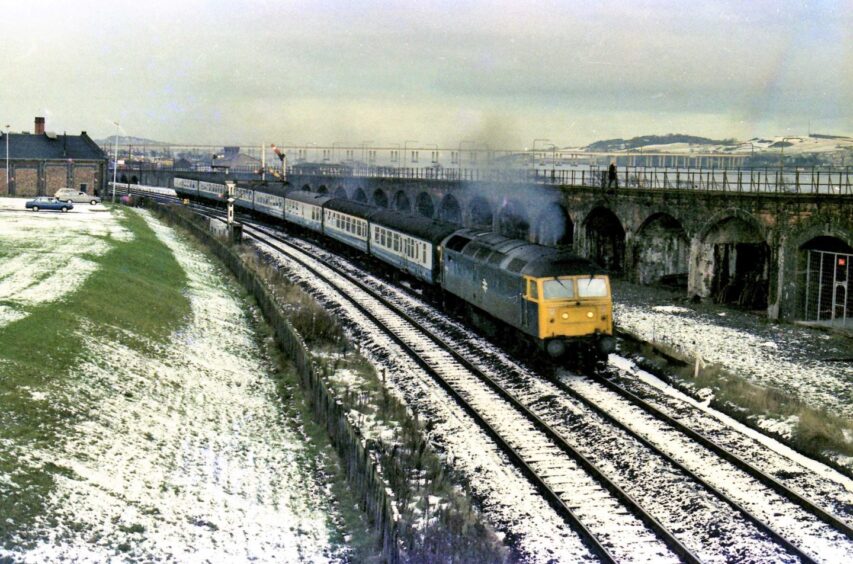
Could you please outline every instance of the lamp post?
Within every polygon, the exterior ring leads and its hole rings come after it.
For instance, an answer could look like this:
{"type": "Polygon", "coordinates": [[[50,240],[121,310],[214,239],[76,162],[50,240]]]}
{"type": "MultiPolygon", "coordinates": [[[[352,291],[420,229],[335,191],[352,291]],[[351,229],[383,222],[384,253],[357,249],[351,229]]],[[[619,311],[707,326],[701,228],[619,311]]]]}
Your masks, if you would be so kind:
{"type": "Polygon", "coordinates": [[[405,140],[403,144],[403,159],[407,159],[406,155],[408,148],[408,143],[418,143],[418,141],[416,140],[405,140]]]}
{"type": "Polygon", "coordinates": [[[367,164],[369,165],[368,160],[366,156],[367,147],[373,144],[373,141],[362,141],[361,144],[361,159],[362,163],[367,164]]]}
{"type": "Polygon", "coordinates": [[[538,142],[550,142],[550,139],[542,138],[533,139],[532,152],[531,167],[535,169],[536,151],[536,146],[538,142]]]}
{"type": "Polygon", "coordinates": [[[780,169],[784,171],[784,150],[785,144],[788,139],[797,139],[797,137],[783,137],[783,138],[780,144],[781,149],[780,154],[780,169]]]}
{"type": "Polygon", "coordinates": [[[425,148],[431,148],[433,151],[433,157],[435,158],[431,158],[431,163],[434,164],[438,164],[439,162],[439,152],[438,145],[434,143],[429,143],[425,145],[425,148]]]}
{"type": "Polygon", "coordinates": [[[117,172],[117,152],[118,148],[119,126],[119,122],[113,122],[116,126],[116,132],[114,148],[114,168],[113,175],[112,198],[112,202],[114,205],[115,201],[116,180],[117,172]]]}
{"type": "Polygon", "coordinates": [[[9,195],[10,191],[10,181],[9,150],[9,145],[10,125],[6,123],[5,127],[6,131],[6,168],[5,166],[6,174],[6,195],[9,195]]]}
{"type": "Polygon", "coordinates": [[[337,155],[338,147],[345,145],[345,142],[335,141],[332,145],[332,152],[331,159],[333,163],[335,162],[339,162],[338,159],[337,155]]]}
{"type": "Polygon", "coordinates": [[[476,142],[469,140],[463,140],[459,142],[457,152],[458,166],[461,170],[463,161],[462,149],[465,144],[470,144],[472,145],[476,142]]]}

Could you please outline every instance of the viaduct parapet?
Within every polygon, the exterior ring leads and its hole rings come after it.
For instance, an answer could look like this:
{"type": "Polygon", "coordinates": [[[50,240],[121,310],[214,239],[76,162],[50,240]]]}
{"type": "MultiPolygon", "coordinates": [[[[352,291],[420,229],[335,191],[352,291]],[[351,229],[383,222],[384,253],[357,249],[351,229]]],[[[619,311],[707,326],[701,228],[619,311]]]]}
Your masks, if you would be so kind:
{"type": "MultiPolygon", "coordinates": [[[[472,227],[488,229],[536,243],[570,247],[579,254],[590,257],[615,274],[642,284],[663,284],[682,287],[688,296],[765,310],[772,319],[845,319],[853,317],[853,297],[847,291],[853,255],[853,196],[846,194],[768,193],[673,189],[608,189],[584,186],[439,180],[290,175],[287,182],[294,188],[319,192],[472,227]]],[[[172,172],[140,172],[140,183],[170,186],[172,172]]],[[[199,174],[173,173],[177,176],[193,177],[199,174]]]]}

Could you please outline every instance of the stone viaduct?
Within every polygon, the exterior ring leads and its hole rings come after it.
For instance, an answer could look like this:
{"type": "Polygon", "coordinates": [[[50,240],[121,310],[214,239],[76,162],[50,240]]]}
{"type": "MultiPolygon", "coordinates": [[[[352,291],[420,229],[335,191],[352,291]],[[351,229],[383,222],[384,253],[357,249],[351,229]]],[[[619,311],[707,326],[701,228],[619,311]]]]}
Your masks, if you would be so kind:
{"type": "MultiPolygon", "coordinates": [[[[771,319],[802,319],[805,304],[806,277],[818,274],[805,272],[810,249],[853,254],[853,195],[697,191],[629,188],[612,191],[588,187],[408,179],[292,175],[287,180],[292,187],[328,194],[496,232],[542,244],[564,246],[594,260],[618,276],[643,284],[665,284],[684,288],[687,296],[765,310],[771,319]]],[[[172,178],[165,172],[141,173],[140,183],[168,186],[172,178]]],[[[853,295],[848,294],[845,274],[841,302],[849,313],[853,295]]]]}

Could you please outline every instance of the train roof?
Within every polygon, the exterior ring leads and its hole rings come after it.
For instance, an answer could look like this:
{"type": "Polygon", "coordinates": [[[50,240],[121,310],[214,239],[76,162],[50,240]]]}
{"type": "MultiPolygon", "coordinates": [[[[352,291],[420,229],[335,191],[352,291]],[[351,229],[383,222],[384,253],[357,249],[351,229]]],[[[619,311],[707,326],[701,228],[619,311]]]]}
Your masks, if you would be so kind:
{"type": "Polygon", "coordinates": [[[546,277],[585,274],[603,274],[605,271],[591,261],[567,251],[508,238],[493,232],[469,229],[461,229],[452,234],[444,243],[445,247],[481,262],[490,264],[511,272],[539,278],[546,277]]]}
{"type": "Polygon", "coordinates": [[[340,198],[331,198],[326,204],[326,208],[329,209],[364,219],[371,219],[373,214],[377,212],[379,208],[351,200],[340,198]]]}
{"type": "Polygon", "coordinates": [[[383,209],[375,213],[371,218],[371,222],[413,236],[436,243],[441,241],[452,233],[459,230],[458,226],[439,220],[406,214],[396,211],[383,209]]]}
{"type": "Polygon", "coordinates": [[[296,191],[287,192],[286,199],[289,199],[314,205],[323,206],[332,198],[326,194],[320,194],[307,191],[296,190],[296,191]]]}
{"type": "Polygon", "coordinates": [[[277,181],[270,181],[266,182],[262,181],[250,181],[238,183],[238,187],[251,189],[257,192],[261,192],[283,197],[289,193],[295,191],[291,185],[277,181]]]}

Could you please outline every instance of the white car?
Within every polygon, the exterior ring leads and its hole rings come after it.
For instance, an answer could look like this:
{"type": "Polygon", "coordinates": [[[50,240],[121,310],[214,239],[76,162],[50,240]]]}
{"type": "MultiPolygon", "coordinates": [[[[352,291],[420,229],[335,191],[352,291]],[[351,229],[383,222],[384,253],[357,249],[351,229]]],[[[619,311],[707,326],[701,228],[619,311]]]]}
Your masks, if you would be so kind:
{"type": "Polygon", "coordinates": [[[73,190],[69,188],[62,188],[55,193],[55,197],[60,200],[70,203],[83,203],[87,202],[93,205],[97,204],[102,200],[97,196],[91,195],[84,192],[73,190]]]}

